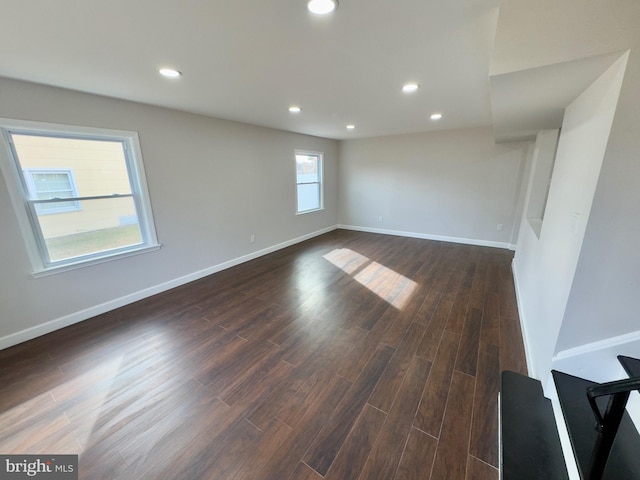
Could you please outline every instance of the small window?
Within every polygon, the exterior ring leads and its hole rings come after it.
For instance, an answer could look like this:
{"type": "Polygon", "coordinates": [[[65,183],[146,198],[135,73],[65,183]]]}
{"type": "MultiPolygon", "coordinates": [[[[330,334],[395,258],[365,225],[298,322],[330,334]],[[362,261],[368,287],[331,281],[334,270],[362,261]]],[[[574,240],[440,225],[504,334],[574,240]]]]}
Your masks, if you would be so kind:
{"type": "Polygon", "coordinates": [[[323,209],[322,181],[322,153],[308,152],[296,152],[296,171],[297,193],[297,213],[301,214],[323,209]]]}
{"type": "MultiPolygon", "coordinates": [[[[63,170],[42,170],[24,169],[23,171],[28,191],[31,198],[42,200],[69,198],[74,198],[78,196],[72,171],[71,169],[63,170]]],[[[61,213],[80,210],[80,205],[78,201],[63,201],[61,202],[36,204],[36,212],[39,214],[48,214],[61,213]]]]}
{"type": "Polygon", "coordinates": [[[144,175],[137,135],[133,132],[126,132],[23,122],[0,119],[0,126],[8,155],[1,155],[0,162],[36,273],[98,261],[158,247],[144,175]]]}

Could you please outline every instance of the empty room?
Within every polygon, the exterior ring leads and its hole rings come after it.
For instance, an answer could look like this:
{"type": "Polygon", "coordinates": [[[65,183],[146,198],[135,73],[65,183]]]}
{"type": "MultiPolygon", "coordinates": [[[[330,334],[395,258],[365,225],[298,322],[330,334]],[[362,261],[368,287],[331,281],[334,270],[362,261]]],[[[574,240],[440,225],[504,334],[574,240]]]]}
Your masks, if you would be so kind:
{"type": "Polygon", "coordinates": [[[0,400],[0,478],[333,480],[416,479],[433,480],[640,479],[640,394],[640,255],[637,250],[640,227],[640,6],[636,0],[589,2],[582,0],[400,0],[394,1],[334,0],[98,2],[73,0],[0,2],[0,400]]]}

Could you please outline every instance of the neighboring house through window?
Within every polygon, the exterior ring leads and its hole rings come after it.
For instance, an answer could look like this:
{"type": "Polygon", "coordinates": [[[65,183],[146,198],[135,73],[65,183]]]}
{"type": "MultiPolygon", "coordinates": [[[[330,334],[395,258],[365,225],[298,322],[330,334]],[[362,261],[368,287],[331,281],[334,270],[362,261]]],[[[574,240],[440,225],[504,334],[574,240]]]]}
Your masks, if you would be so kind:
{"type": "MultiPolygon", "coordinates": [[[[73,198],[78,196],[72,169],[58,170],[44,170],[24,169],[23,172],[27,188],[29,192],[30,198],[42,200],[48,199],[73,198]]],[[[80,205],[78,201],[66,201],[62,202],[36,204],[36,212],[39,214],[46,214],[61,213],[80,210],[80,205]]]]}
{"type": "Polygon", "coordinates": [[[74,127],[0,119],[0,129],[7,148],[0,155],[0,163],[33,265],[35,273],[53,271],[61,268],[102,261],[114,257],[136,253],[158,247],[145,180],[137,133],[79,127],[74,127]]]}
{"type": "Polygon", "coordinates": [[[297,213],[300,214],[321,210],[323,206],[322,179],[322,153],[314,152],[295,151],[296,165],[297,201],[297,213]]]}

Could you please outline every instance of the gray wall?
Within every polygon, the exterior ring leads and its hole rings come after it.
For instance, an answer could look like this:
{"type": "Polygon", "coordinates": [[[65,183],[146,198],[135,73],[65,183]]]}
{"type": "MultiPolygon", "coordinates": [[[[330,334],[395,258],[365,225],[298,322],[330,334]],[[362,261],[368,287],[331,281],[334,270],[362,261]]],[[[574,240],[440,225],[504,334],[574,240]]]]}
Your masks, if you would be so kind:
{"type": "Polygon", "coordinates": [[[513,230],[519,225],[521,182],[527,150],[527,143],[495,145],[491,128],[472,129],[344,141],[340,145],[339,188],[341,225],[399,234],[409,233],[417,236],[504,247],[511,245],[513,230]]]}
{"type": "Polygon", "coordinates": [[[337,165],[338,143],[334,141],[215,119],[117,100],[0,78],[0,117],[26,120],[138,131],[157,231],[162,248],[157,251],[40,278],[32,278],[30,263],[4,181],[0,182],[0,347],[43,333],[204,274],[219,266],[335,227],[337,220],[337,165]],[[325,211],[295,216],[295,149],[324,152],[325,211]],[[256,243],[250,244],[250,234],[256,234],[256,243]]]}

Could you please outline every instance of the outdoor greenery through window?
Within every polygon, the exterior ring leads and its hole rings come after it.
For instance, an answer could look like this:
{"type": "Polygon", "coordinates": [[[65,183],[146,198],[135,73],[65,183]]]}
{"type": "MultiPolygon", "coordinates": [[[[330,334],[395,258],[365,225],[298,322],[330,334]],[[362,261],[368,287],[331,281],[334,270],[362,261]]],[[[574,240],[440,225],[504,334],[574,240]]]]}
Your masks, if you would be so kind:
{"type": "Polygon", "coordinates": [[[297,214],[319,210],[323,208],[322,201],[322,154],[313,152],[296,152],[296,170],[297,192],[297,214]]]}
{"type": "Polygon", "coordinates": [[[18,125],[4,127],[2,132],[13,169],[13,175],[4,175],[9,183],[12,176],[16,181],[13,190],[18,192],[21,198],[16,203],[21,203],[31,229],[27,239],[35,251],[34,270],[39,271],[67,265],[98,260],[156,246],[156,241],[141,163],[136,133],[85,129],[70,130],[66,127],[18,125]]]}

